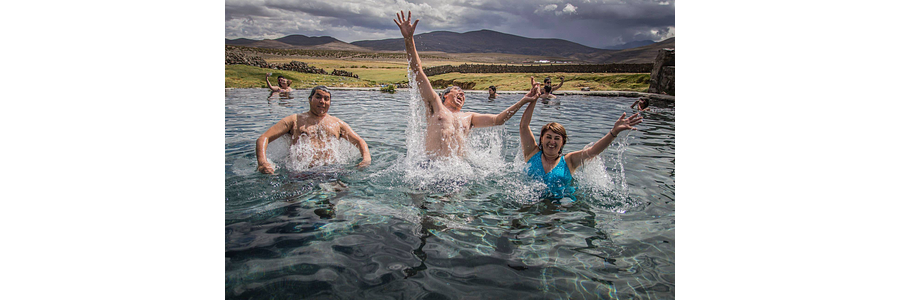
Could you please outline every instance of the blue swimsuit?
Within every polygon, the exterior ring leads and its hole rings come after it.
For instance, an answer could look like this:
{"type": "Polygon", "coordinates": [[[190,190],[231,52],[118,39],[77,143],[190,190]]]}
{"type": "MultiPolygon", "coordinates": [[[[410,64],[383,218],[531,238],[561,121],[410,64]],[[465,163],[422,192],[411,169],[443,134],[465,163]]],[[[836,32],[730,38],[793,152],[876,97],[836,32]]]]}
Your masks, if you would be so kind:
{"type": "Polygon", "coordinates": [[[541,157],[543,152],[540,151],[527,162],[525,169],[527,175],[535,179],[540,180],[547,186],[547,190],[543,193],[542,198],[552,198],[557,199],[566,196],[572,196],[576,189],[572,184],[573,178],[566,164],[564,157],[560,157],[559,163],[548,173],[544,173],[541,157]]]}

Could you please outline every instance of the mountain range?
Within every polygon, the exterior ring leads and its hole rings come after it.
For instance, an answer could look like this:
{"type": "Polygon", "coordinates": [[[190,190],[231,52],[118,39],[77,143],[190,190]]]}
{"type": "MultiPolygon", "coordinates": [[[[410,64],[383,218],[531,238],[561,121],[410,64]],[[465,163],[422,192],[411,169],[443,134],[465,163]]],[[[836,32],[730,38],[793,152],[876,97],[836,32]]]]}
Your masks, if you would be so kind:
{"type": "MultiPolygon", "coordinates": [[[[577,60],[590,63],[652,63],[660,48],[675,48],[674,37],[660,42],[646,41],[636,41],[615,47],[624,49],[602,49],[590,47],[562,39],[529,38],[488,30],[481,30],[461,33],[437,31],[415,35],[417,50],[451,53],[494,53],[532,55],[567,60],[577,60]]],[[[241,38],[231,40],[226,39],[224,44],[261,48],[283,49],[338,50],[366,52],[393,52],[405,50],[403,38],[376,40],[366,40],[347,43],[328,36],[318,37],[309,37],[302,35],[291,35],[276,39],[256,40],[241,38]]]]}
{"type": "MultiPolygon", "coordinates": [[[[498,53],[532,55],[565,57],[575,54],[584,54],[608,50],[599,49],[560,39],[542,39],[529,38],[487,30],[481,30],[462,33],[443,31],[436,31],[415,36],[417,51],[438,51],[450,53],[498,53]]],[[[379,51],[405,51],[405,45],[402,38],[394,39],[356,41],[350,44],[379,51]]]]}

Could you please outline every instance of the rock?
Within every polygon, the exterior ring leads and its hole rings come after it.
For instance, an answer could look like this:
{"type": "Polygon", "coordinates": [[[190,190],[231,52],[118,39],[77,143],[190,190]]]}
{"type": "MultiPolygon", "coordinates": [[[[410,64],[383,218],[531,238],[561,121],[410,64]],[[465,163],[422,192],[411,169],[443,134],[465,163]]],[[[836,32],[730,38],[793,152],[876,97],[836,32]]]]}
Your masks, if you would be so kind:
{"type": "Polygon", "coordinates": [[[648,89],[648,93],[659,93],[671,95],[675,95],[675,87],[674,82],[675,70],[675,50],[666,48],[668,49],[660,49],[652,68],[650,80],[650,85],[648,89]]]}

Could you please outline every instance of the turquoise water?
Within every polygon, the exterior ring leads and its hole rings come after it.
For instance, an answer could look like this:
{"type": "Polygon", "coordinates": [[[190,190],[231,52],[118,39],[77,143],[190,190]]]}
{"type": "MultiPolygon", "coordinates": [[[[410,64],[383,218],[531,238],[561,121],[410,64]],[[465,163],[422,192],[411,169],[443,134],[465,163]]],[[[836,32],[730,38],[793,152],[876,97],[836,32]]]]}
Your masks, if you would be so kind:
{"type": "MultiPolygon", "coordinates": [[[[272,142],[268,153],[277,170],[275,176],[256,173],[255,140],[265,130],[283,117],[308,110],[308,89],[270,98],[267,89],[226,89],[225,140],[225,269],[226,297],[235,299],[284,298],[445,299],[517,298],[542,299],[673,299],[675,291],[675,186],[675,108],[659,108],[645,115],[640,130],[622,134],[609,148],[574,174],[579,185],[576,202],[539,200],[540,185],[525,178],[517,128],[524,107],[503,126],[473,130],[469,140],[469,157],[439,162],[426,169],[421,166],[421,135],[422,121],[420,104],[407,89],[391,94],[369,91],[333,90],[331,114],[347,122],[369,145],[373,164],[358,171],[359,154],[349,143],[338,145],[339,163],[310,170],[292,164],[292,151],[284,138],[272,142]]],[[[603,136],[622,112],[633,113],[629,106],[635,99],[568,95],[557,101],[537,104],[531,125],[534,132],[550,120],[563,124],[570,135],[563,152],[579,150],[603,136]]],[[[523,95],[501,94],[489,101],[486,93],[468,93],[464,111],[497,113],[519,100],[523,95]]]]}

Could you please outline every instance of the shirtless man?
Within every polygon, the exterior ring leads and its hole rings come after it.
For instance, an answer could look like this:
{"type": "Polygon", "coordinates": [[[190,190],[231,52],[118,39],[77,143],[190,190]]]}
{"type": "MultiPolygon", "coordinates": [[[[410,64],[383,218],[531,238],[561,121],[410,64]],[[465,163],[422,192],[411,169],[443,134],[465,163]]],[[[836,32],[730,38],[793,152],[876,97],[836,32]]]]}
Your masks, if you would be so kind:
{"type": "Polygon", "coordinates": [[[284,76],[278,76],[277,81],[278,79],[278,87],[272,86],[270,82],[269,81],[269,77],[270,77],[272,73],[267,73],[266,76],[266,82],[269,88],[274,92],[291,92],[292,90],[293,89],[289,86],[292,84],[292,81],[283,77],[284,76]]]}
{"type": "Polygon", "coordinates": [[[309,143],[315,151],[306,155],[313,155],[312,161],[327,161],[333,154],[334,149],[327,149],[327,142],[337,138],[346,139],[358,148],[363,159],[357,167],[364,167],[370,165],[371,157],[366,142],[352,130],[350,126],[336,117],[327,114],[331,103],[331,92],[324,86],[318,86],[312,89],[309,98],[310,111],[300,114],[295,114],[284,118],[270,128],[256,140],[256,155],[258,163],[258,171],[267,174],[273,174],[274,170],[267,160],[266,155],[266,150],[269,142],[278,138],[285,134],[291,134],[291,145],[302,143],[309,143]]]}
{"type": "Polygon", "coordinates": [[[472,128],[476,128],[502,125],[517,112],[520,107],[532,100],[536,99],[537,91],[533,88],[531,92],[516,103],[497,115],[468,112],[462,112],[461,108],[465,102],[465,94],[460,87],[456,86],[449,87],[439,94],[435,92],[423,70],[413,37],[418,20],[411,24],[411,12],[404,18],[402,10],[394,21],[400,29],[404,39],[410,69],[414,72],[417,86],[426,107],[426,119],[425,148],[426,155],[430,158],[464,155],[466,138],[472,128]]]}

